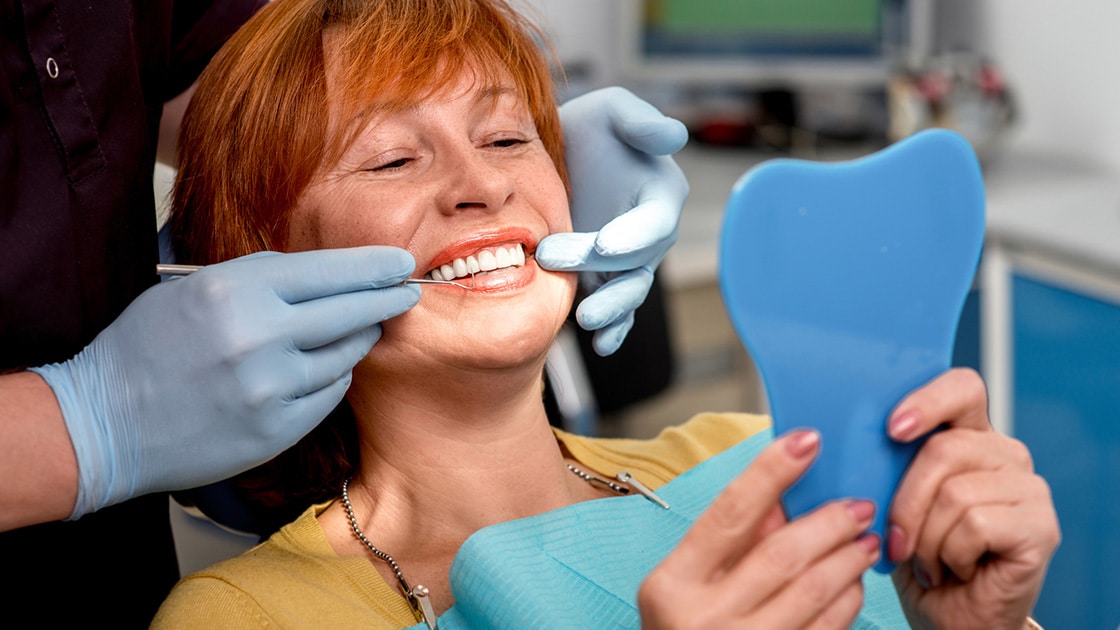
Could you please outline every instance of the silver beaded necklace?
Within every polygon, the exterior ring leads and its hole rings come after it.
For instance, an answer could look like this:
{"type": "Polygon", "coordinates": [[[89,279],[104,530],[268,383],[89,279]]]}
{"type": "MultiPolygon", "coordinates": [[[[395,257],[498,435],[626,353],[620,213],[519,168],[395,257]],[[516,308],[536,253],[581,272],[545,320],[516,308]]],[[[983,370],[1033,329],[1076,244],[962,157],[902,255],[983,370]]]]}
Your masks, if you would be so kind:
{"type": "Polygon", "coordinates": [[[364,544],[373,555],[387,563],[395,574],[404,595],[421,621],[427,624],[431,630],[436,630],[436,618],[429,599],[430,592],[428,588],[420,584],[412,587],[405,578],[398,564],[392,556],[374,546],[361,530],[357,522],[348,494],[348,484],[352,478],[348,478],[343,482],[341,492],[344,508],[352,530],[358,540],[364,544]]]}
{"type": "MultiPolygon", "coordinates": [[[[376,557],[388,564],[397,578],[400,588],[421,622],[426,623],[431,630],[436,630],[436,616],[430,602],[430,590],[421,584],[410,586],[398,564],[392,556],[376,547],[365,535],[358,524],[348,493],[348,485],[352,478],[348,478],[342,483],[341,494],[343,504],[351,529],[358,540],[376,557]]],[[[570,464],[566,465],[570,471],[593,487],[607,490],[619,495],[625,495],[635,491],[668,510],[669,505],[640,482],[627,472],[620,472],[615,476],[618,481],[628,485],[623,486],[618,483],[591,475],[570,464]]]]}

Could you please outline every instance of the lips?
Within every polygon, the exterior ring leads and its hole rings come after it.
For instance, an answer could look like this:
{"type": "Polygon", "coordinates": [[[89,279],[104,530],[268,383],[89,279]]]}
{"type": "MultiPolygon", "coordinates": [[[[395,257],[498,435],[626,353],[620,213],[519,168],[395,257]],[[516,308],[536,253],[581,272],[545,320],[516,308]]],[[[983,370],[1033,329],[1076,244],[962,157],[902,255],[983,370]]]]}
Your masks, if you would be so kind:
{"type": "Polygon", "coordinates": [[[539,238],[531,229],[523,226],[506,227],[469,231],[447,245],[428,259],[427,270],[423,277],[433,280],[446,281],[466,278],[473,275],[491,278],[496,281],[498,275],[508,275],[516,268],[529,266],[539,238]]]}

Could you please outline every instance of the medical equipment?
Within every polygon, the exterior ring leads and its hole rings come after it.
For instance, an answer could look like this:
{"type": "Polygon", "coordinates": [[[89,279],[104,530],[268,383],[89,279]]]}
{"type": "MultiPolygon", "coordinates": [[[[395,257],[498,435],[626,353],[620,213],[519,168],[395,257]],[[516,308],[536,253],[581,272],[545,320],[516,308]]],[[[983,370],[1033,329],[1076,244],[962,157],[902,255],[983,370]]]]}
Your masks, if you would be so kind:
{"type": "MultiPolygon", "coordinates": [[[[808,472],[782,497],[789,517],[797,517],[832,499],[857,498],[873,500],[877,507],[872,529],[886,545],[889,506],[897,486],[921,443],[898,444],[887,435],[887,417],[903,397],[950,367],[956,327],[978,263],[985,227],[985,197],[979,162],[968,141],[955,132],[941,129],[920,132],[866,158],[841,163],[819,163],[790,159],[771,160],[750,170],[733,186],[721,235],[720,282],[729,316],[763,376],[775,429],[780,434],[796,427],[813,427],[821,433],[821,453],[808,472]]],[[[893,568],[885,548],[876,570],[886,572],[893,568]]]]}
{"type": "MultiPolygon", "coordinates": [[[[169,264],[157,264],[156,268],[157,274],[171,276],[181,276],[188,275],[203,268],[199,265],[169,264]]],[[[474,290],[474,274],[471,274],[471,285],[466,285],[458,282],[445,280],[420,279],[410,278],[405,279],[401,284],[424,284],[453,285],[468,290],[474,290]]]]}

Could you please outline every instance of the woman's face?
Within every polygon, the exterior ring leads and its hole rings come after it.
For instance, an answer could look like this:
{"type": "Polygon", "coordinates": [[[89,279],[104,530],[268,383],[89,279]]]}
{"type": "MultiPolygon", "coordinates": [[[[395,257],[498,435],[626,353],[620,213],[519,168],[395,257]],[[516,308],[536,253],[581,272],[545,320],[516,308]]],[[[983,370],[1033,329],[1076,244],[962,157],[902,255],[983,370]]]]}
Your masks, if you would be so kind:
{"type": "Polygon", "coordinates": [[[483,84],[468,73],[458,83],[413,107],[376,117],[335,166],[324,169],[306,190],[292,213],[287,242],[291,251],[368,245],[391,245],[408,250],[416,260],[415,278],[453,275],[463,284],[471,285],[470,269],[482,267],[473,277],[473,292],[450,286],[424,285],[422,299],[413,310],[383,324],[383,336],[366,360],[394,369],[404,365],[486,369],[508,367],[540,360],[569,311],[575,288],[575,275],[544,271],[531,258],[538,242],[549,234],[572,229],[565,188],[537,133],[527,108],[509,80],[498,85],[483,84]]]}

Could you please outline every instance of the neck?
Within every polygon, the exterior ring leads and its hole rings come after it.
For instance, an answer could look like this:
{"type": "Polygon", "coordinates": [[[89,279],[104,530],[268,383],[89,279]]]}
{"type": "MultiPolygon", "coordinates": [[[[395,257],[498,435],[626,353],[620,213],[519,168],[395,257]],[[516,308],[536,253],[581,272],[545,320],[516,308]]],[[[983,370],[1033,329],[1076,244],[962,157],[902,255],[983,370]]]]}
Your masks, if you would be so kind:
{"type": "Polygon", "coordinates": [[[533,514],[566,504],[569,479],[564,474],[563,455],[549,425],[542,400],[539,371],[528,377],[507,374],[487,375],[468,384],[466,379],[452,379],[453,386],[427,386],[428,393],[418,400],[413,387],[399,394],[384,382],[367,395],[357,396],[356,413],[360,424],[362,466],[355,482],[375,486],[380,497],[406,498],[428,514],[437,513],[471,531],[498,521],[533,514]]]}
{"type": "MultiPolygon", "coordinates": [[[[349,397],[359,424],[361,467],[352,480],[349,492],[358,523],[377,547],[393,555],[412,584],[421,583],[431,588],[438,612],[450,605],[446,576],[455,554],[465,539],[479,529],[500,522],[533,515],[597,496],[596,492],[565,468],[564,455],[549,425],[542,400],[540,369],[481,374],[447,379],[447,385],[431,382],[422,385],[379,375],[357,375],[349,397]]],[[[323,519],[333,546],[343,554],[370,555],[355,539],[337,505],[323,519]]],[[[369,556],[383,576],[391,576],[383,562],[369,556]]]]}

